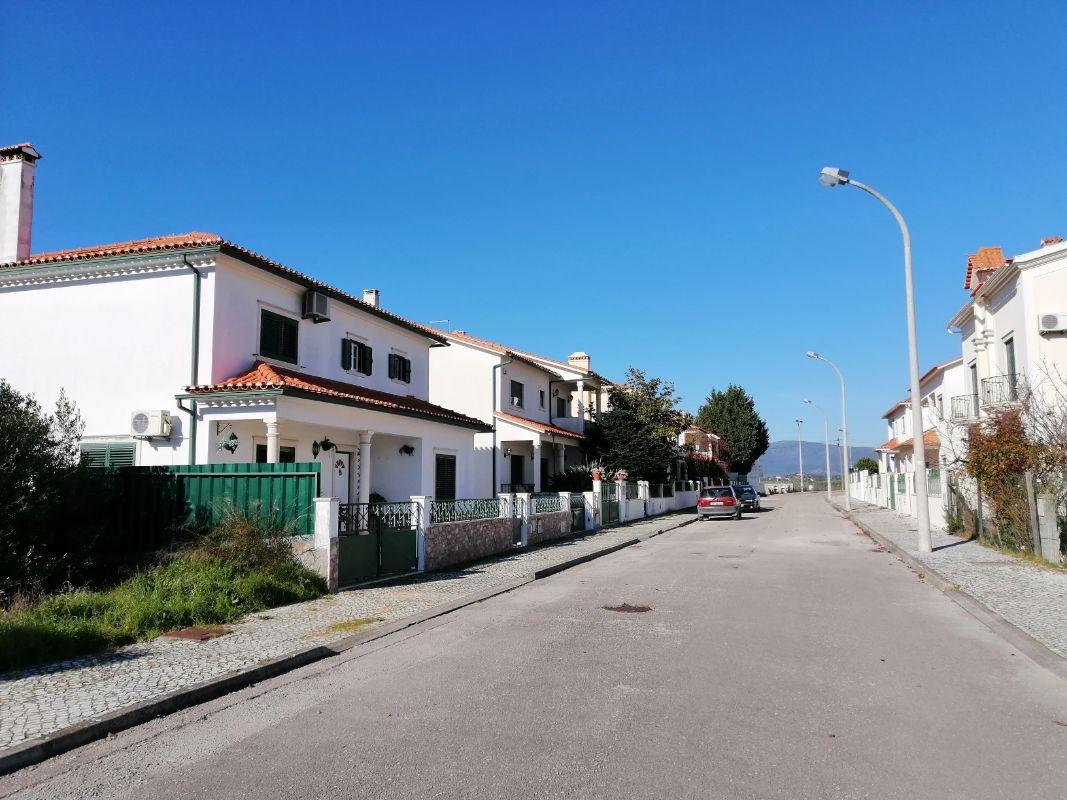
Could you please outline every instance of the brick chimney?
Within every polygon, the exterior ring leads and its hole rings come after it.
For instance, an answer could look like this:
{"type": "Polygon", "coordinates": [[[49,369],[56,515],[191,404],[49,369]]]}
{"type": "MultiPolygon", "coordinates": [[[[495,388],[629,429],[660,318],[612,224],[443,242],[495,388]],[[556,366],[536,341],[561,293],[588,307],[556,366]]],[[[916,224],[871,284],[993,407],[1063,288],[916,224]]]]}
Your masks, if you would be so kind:
{"type": "Polygon", "coordinates": [[[588,373],[590,370],[590,356],[586,353],[582,351],[574,352],[568,357],[568,361],[571,366],[588,373]]]}
{"type": "Polygon", "coordinates": [[[6,263],[27,259],[30,255],[32,215],[33,206],[35,165],[40,156],[32,144],[23,143],[0,148],[0,263],[6,263]]]}
{"type": "Polygon", "coordinates": [[[376,289],[363,289],[363,302],[376,308],[380,308],[380,290],[376,289]]]}

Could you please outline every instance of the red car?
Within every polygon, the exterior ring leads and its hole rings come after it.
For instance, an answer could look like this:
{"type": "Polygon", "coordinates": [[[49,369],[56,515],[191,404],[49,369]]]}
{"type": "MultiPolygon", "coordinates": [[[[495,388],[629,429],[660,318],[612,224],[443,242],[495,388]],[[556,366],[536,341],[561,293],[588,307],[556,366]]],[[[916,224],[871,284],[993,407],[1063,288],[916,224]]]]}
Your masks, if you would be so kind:
{"type": "Polygon", "coordinates": [[[742,518],[742,506],[732,486],[723,486],[721,487],[709,487],[702,490],[698,500],[697,511],[698,519],[708,519],[712,517],[728,517],[736,520],[742,518]]]}

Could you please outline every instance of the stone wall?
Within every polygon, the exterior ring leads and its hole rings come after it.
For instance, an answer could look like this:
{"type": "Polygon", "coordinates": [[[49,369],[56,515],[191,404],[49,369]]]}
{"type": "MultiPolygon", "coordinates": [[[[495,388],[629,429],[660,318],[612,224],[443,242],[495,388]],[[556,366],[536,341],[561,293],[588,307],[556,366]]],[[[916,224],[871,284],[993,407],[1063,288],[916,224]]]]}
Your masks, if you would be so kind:
{"type": "Polygon", "coordinates": [[[425,570],[432,571],[453,565],[476,560],[513,549],[513,519],[505,517],[491,518],[431,525],[426,529],[425,546],[425,570]]]}
{"type": "Polygon", "coordinates": [[[528,544],[533,545],[571,535],[571,512],[567,510],[534,514],[529,515],[528,544]]]}

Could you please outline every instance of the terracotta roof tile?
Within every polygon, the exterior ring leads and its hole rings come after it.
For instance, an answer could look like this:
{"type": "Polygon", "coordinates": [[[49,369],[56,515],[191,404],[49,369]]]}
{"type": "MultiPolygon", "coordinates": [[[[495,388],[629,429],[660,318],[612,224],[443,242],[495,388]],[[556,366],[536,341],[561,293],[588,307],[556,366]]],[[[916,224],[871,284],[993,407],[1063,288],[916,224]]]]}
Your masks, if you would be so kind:
{"type": "MultiPolygon", "coordinates": [[[[924,447],[940,447],[941,441],[938,433],[935,429],[931,429],[924,432],[923,437],[923,441],[924,447]]],[[[909,438],[899,443],[895,447],[886,449],[906,449],[913,448],[914,444],[913,438],[909,438]]]]}
{"type": "Polygon", "coordinates": [[[882,445],[875,448],[873,448],[877,451],[889,450],[893,450],[897,449],[900,441],[896,438],[892,438],[886,442],[882,445]]]}
{"type": "Polygon", "coordinates": [[[534,429],[541,433],[547,433],[564,436],[578,440],[582,440],[586,438],[585,436],[553,425],[532,420],[503,412],[497,412],[493,415],[505,421],[525,427],[534,429]]]}
{"type": "MultiPolygon", "coordinates": [[[[537,359],[551,362],[567,369],[582,372],[582,371],[570,363],[532,353],[511,348],[499,343],[473,336],[462,331],[437,331],[441,336],[450,337],[475,344],[497,352],[506,353],[516,357],[520,360],[529,362],[542,369],[547,369],[542,365],[537,363],[537,359]]],[[[605,384],[616,385],[615,383],[592,370],[586,370],[586,374],[591,375],[605,384]]]]}
{"type": "Polygon", "coordinates": [[[491,427],[482,421],[411,396],[402,396],[370,389],[353,384],[303,373],[257,361],[250,371],[215,384],[186,387],[189,394],[208,395],[224,392],[248,392],[279,389],[286,393],[301,395],[314,395],[350,402],[357,405],[392,413],[402,413],[488,431],[491,427]]]}
{"type": "Polygon", "coordinates": [[[968,256],[965,280],[963,288],[970,290],[977,289],[980,284],[973,283],[975,273],[985,271],[998,269],[1008,261],[1000,246],[982,247],[976,252],[968,256]]]}

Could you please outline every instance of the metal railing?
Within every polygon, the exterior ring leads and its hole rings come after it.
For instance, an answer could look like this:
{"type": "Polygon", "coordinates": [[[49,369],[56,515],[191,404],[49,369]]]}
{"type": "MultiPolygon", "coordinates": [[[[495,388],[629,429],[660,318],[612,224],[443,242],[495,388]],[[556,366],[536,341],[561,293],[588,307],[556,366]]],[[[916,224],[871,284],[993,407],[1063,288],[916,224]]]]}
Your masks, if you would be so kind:
{"type": "Polygon", "coordinates": [[[927,468],[927,479],[928,495],[932,497],[941,497],[941,477],[940,468],[927,468]]]}
{"type": "Polygon", "coordinates": [[[639,495],[639,488],[638,484],[628,483],[625,486],[625,499],[629,500],[638,499],[639,495]]]}
{"type": "Polygon", "coordinates": [[[374,529],[387,529],[400,530],[417,528],[420,520],[421,507],[411,502],[396,502],[392,503],[360,503],[338,504],[338,531],[340,535],[356,534],[374,529]]]}
{"type": "Polygon", "coordinates": [[[686,491],[687,487],[686,485],[687,481],[677,480],[673,482],[673,487],[674,491],[686,491]]]}
{"type": "Polygon", "coordinates": [[[585,496],[581,493],[573,493],[570,498],[570,506],[571,510],[585,509],[585,496]]]}
{"type": "Polygon", "coordinates": [[[954,421],[977,419],[978,413],[978,394],[951,397],[951,419],[954,421]]]}
{"type": "Polygon", "coordinates": [[[562,499],[558,494],[554,495],[536,495],[531,498],[532,506],[532,513],[537,514],[564,510],[562,499]]]}
{"type": "Polygon", "coordinates": [[[982,401],[983,405],[993,405],[1014,402],[1020,400],[1020,388],[1019,376],[1015,374],[985,378],[981,381],[982,401]]]}
{"type": "Polygon", "coordinates": [[[661,498],[663,495],[663,486],[659,484],[649,484],[649,498],[661,498]]]}
{"type": "Polygon", "coordinates": [[[672,483],[667,483],[662,486],[662,496],[665,498],[674,497],[675,487],[672,483]]]}
{"type": "Polygon", "coordinates": [[[489,498],[487,499],[464,499],[448,501],[432,501],[430,507],[430,524],[476,520],[503,516],[502,503],[499,498],[489,498]]]}
{"type": "Polygon", "coordinates": [[[500,491],[505,494],[518,493],[530,493],[534,491],[534,484],[530,483],[502,483],[500,486],[500,491]]]}
{"type": "Polygon", "coordinates": [[[903,473],[896,475],[896,489],[898,494],[902,494],[906,492],[906,477],[903,473]]]}

